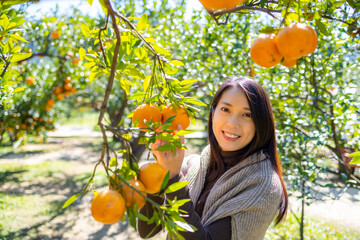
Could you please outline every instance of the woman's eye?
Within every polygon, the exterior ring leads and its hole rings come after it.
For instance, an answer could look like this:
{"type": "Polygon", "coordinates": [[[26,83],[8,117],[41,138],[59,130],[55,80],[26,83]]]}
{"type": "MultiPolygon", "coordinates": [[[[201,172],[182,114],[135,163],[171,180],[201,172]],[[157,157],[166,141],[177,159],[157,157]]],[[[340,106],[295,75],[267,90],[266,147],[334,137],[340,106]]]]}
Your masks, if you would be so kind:
{"type": "Polygon", "coordinates": [[[229,109],[225,107],[223,107],[222,106],[221,111],[225,112],[229,112],[229,109]]]}
{"type": "Polygon", "coordinates": [[[250,113],[245,113],[245,115],[244,113],[245,117],[252,118],[252,114],[250,113]]]}

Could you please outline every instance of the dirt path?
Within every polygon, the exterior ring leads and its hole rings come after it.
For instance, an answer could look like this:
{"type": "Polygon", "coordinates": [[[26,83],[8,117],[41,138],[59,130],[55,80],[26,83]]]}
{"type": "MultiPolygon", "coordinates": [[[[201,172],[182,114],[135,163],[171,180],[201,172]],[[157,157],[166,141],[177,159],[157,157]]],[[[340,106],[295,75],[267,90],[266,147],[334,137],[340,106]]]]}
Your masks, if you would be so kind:
{"type": "MultiPolygon", "coordinates": [[[[90,211],[90,206],[92,195],[88,194],[80,201],[76,201],[72,206],[64,210],[61,209],[61,204],[72,195],[80,191],[82,186],[77,183],[76,176],[85,172],[90,172],[94,167],[100,156],[101,139],[97,138],[50,138],[46,144],[33,145],[29,144],[24,146],[21,152],[0,157],[0,164],[5,163],[38,164],[37,163],[59,160],[68,161],[75,164],[64,173],[55,174],[43,181],[28,183],[17,183],[11,182],[0,185],[0,192],[22,194],[26,194],[41,193],[44,199],[53,201],[60,206],[57,211],[42,221],[31,223],[25,228],[19,230],[13,235],[21,237],[13,239],[32,239],[24,236],[37,234],[37,239],[92,239],[96,240],[101,239],[124,239],[128,240],[133,239],[140,239],[134,230],[129,226],[127,222],[121,222],[111,225],[104,225],[97,222],[92,219],[90,211]]],[[[347,225],[355,230],[360,230],[360,223],[358,219],[360,211],[360,193],[350,188],[339,201],[333,201],[317,202],[306,208],[306,215],[327,219],[328,221],[347,225]]],[[[290,204],[293,211],[297,212],[300,202],[294,198],[291,198],[290,204]]],[[[164,239],[164,234],[154,239],[164,239]]]]}

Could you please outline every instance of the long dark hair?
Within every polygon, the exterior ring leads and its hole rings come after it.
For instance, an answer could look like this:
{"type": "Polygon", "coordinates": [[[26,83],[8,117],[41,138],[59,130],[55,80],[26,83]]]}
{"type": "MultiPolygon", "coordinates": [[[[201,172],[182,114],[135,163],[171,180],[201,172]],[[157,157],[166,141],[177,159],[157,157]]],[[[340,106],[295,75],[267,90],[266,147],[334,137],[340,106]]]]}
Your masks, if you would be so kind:
{"type": "Polygon", "coordinates": [[[282,174],[281,163],[277,151],[274,118],[269,98],[263,87],[255,81],[246,77],[227,79],[219,88],[215,94],[211,106],[208,122],[208,141],[211,148],[210,159],[210,163],[208,171],[209,175],[208,176],[210,181],[213,181],[223,174],[225,170],[223,162],[220,153],[221,149],[214,135],[212,122],[215,109],[223,93],[230,88],[241,88],[244,92],[247,98],[253,118],[255,129],[255,134],[253,139],[247,147],[248,151],[241,157],[244,159],[251,154],[261,149],[269,158],[274,169],[280,178],[283,189],[283,196],[279,208],[279,212],[275,222],[277,225],[286,214],[288,206],[288,196],[282,174]]]}

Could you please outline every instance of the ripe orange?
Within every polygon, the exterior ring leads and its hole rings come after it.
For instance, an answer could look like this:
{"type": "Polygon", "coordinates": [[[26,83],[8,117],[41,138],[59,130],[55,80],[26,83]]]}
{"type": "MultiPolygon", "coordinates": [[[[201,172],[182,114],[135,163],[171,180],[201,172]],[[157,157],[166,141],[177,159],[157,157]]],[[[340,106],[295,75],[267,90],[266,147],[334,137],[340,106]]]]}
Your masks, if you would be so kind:
{"type": "Polygon", "coordinates": [[[240,4],[244,3],[247,0],[220,0],[222,1],[216,0],[200,0],[200,1],[205,8],[209,10],[221,10],[230,9],[235,7],[240,4]]]}
{"type": "Polygon", "coordinates": [[[146,104],[142,104],[135,109],[132,119],[132,123],[135,124],[135,123],[139,118],[140,120],[137,127],[139,127],[141,131],[147,131],[147,127],[144,121],[147,120],[147,122],[150,122],[151,118],[153,123],[157,122],[161,122],[161,112],[159,108],[153,105],[146,104]]]}
{"type": "Polygon", "coordinates": [[[63,88],[66,90],[68,90],[68,91],[72,89],[72,84],[70,83],[65,83],[63,88]]]}
{"type": "Polygon", "coordinates": [[[62,93],[60,93],[56,95],[56,97],[58,100],[62,100],[64,98],[64,94],[62,93]]]}
{"type": "Polygon", "coordinates": [[[91,206],[91,212],[94,219],[99,222],[106,224],[111,224],[115,223],[120,220],[123,216],[125,212],[125,202],[122,196],[118,192],[111,190],[106,190],[99,193],[93,198],[91,206]]]}
{"type": "Polygon", "coordinates": [[[268,68],[272,67],[281,62],[282,56],[279,52],[276,46],[275,40],[277,35],[273,34],[260,34],[253,42],[251,46],[250,53],[250,55],[253,61],[259,65],[263,67],[268,68]]]}
{"type": "Polygon", "coordinates": [[[171,129],[176,131],[179,124],[182,126],[182,129],[186,129],[189,125],[190,123],[190,119],[184,107],[179,107],[181,108],[176,107],[176,111],[171,104],[170,104],[163,108],[162,113],[162,122],[164,123],[167,119],[171,117],[176,116],[173,120],[171,125],[170,128],[171,129]]]}
{"type": "Polygon", "coordinates": [[[139,172],[139,180],[144,184],[146,191],[145,189],[146,192],[151,194],[159,192],[163,181],[167,173],[165,169],[159,164],[155,162],[149,162],[140,167],[139,172]]]}
{"type": "MultiPolygon", "coordinates": [[[[128,207],[134,207],[137,202],[138,209],[140,209],[145,205],[146,199],[144,198],[138,193],[132,189],[124,183],[122,185],[122,189],[121,193],[122,193],[125,199],[126,205],[128,207]]],[[[132,179],[127,181],[131,186],[138,190],[142,192],[142,194],[146,196],[145,189],[146,191],[146,189],[142,182],[138,180],[137,180],[132,179]]]]}
{"type": "Polygon", "coordinates": [[[35,83],[35,79],[32,77],[30,76],[26,78],[26,83],[29,85],[33,85],[35,83]]]}
{"type": "Polygon", "coordinates": [[[51,34],[52,38],[54,39],[58,39],[60,37],[60,33],[59,32],[55,30],[56,31],[52,31],[51,34]]]}
{"type": "Polygon", "coordinates": [[[297,63],[297,59],[286,59],[286,57],[282,63],[281,61],[281,65],[285,66],[289,68],[290,68],[294,67],[297,63]]]}
{"type": "Polygon", "coordinates": [[[62,87],[58,86],[53,90],[54,95],[55,94],[56,95],[62,92],[63,91],[62,87]]]}
{"type": "Polygon", "coordinates": [[[71,78],[69,76],[65,78],[65,83],[70,83],[71,82],[71,78]]]}
{"type": "Polygon", "coordinates": [[[53,99],[49,99],[47,102],[47,105],[51,107],[52,106],[56,103],[55,102],[53,99]]]}
{"type": "Polygon", "coordinates": [[[75,59],[74,57],[72,61],[75,66],[77,66],[78,65],[80,60],[79,59],[75,57],[75,59]]]}
{"type": "Polygon", "coordinates": [[[309,26],[305,24],[301,23],[294,23],[282,29],[278,34],[276,40],[276,45],[281,55],[286,58],[293,59],[297,59],[308,54],[313,52],[316,48],[317,42],[317,36],[315,31],[309,26]]]}
{"type": "Polygon", "coordinates": [[[310,47],[308,52],[304,55],[306,55],[310,54],[314,52],[317,46],[318,41],[318,37],[316,31],[309,25],[304,26],[312,33],[313,37],[313,39],[311,47],[310,47]]]}

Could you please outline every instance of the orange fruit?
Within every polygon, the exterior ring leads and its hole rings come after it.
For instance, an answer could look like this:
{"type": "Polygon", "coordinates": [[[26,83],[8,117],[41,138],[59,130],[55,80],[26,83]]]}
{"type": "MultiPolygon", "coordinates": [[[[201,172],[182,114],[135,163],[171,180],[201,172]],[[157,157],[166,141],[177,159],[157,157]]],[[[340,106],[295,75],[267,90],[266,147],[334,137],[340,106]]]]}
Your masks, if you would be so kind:
{"type": "Polygon", "coordinates": [[[80,60],[79,59],[75,57],[75,59],[74,57],[72,61],[75,66],[77,66],[78,65],[80,60]]]}
{"type": "Polygon", "coordinates": [[[70,83],[71,82],[71,78],[69,76],[65,78],[65,83],[70,83]]]}
{"type": "Polygon", "coordinates": [[[285,66],[289,68],[290,68],[294,67],[297,63],[297,59],[286,59],[286,57],[282,63],[281,61],[281,65],[285,66]]]}
{"type": "Polygon", "coordinates": [[[71,90],[72,88],[72,84],[70,83],[65,83],[63,88],[66,90],[71,90]]]}
{"type": "Polygon", "coordinates": [[[126,210],[125,206],[125,202],[122,196],[118,192],[111,190],[106,190],[99,193],[93,198],[91,205],[91,213],[94,219],[99,222],[106,224],[112,224],[118,222],[123,216],[126,210]]]}
{"type": "Polygon", "coordinates": [[[60,33],[59,32],[55,30],[56,31],[52,31],[51,34],[52,38],[54,39],[58,39],[60,37],[60,33]]]}
{"type": "MultiPolygon", "coordinates": [[[[146,199],[144,198],[137,192],[124,183],[123,182],[121,192],[123,195],[125,199],[126,205],[128,207],[134,207],[137,202],[138,209],[140,209],[145,205],[146,199]]],[[[146,189],[142,182],[138,180],[131,179],[126,182],[128,183],[134,188],[142,192],[142,194],[146,196],[145,189],[146,191],[146,189]]]]}
{"type": "Polygon", "coordinates": [[[306,25],[305,28],[306,28],[312,33],[313,37],[312,45],[311,46],[308,51],[305,55],[311,54],[312,53],[316,50],[318,41],[318,37],[316,32],[310,25],[306,25]]]}
{"type": "Polygon", "coordinates": [[[35,83],[35,79],[32,77],[30,76],[26,78],[26,83],[29,85],[33,85],[35,83]]]}
{"type": "Polygon", "coordinates": [[[315,50],[317,43],[317,36],[315,31],[309,26],[305,24],[301,23],[294,23],[282,29],[278,34],[276,40],[276,45],[281,55],[289,59],[297,59],[310,53],[315,50]]]}
{"type": "Polygon", "coordinates": [[[184,107],[176,107],[176,111],[171,104],[170,104],[163,108],[162,113],[162,122],[164,123],[167,119],[171,117],[176,116],[173,120],[171,126],[168,128],[176,131],[179,124],[182,126],[182,129],[186,129],[189,125],[190,123],[190,119],[184,107]]]}
{"type": "Polygon", "coordinates": [[[281,62],[282,56],[279,52],[276,46],[275,40],[277,35],[273,34],[260,34],[253,42],[251,46],[250,53],[250,55],[253,61],[257,64],[263,67],[268,68],[272,67],[281,62]]]}
{"type": "Polygon", "coordinates": [[[62,92],[63,91],[62,87],[57,86],[53,91],[54,94],[56,95],[62,92]]]}
{"type": "Polygon", "coordinates": [[[146,192],[151,194],[159,192],[163,181],[167,173],[163,166],[155,162],[150,162],[141,166],[139,170],[139,179],[143,184],[145,186],[146,192]]]}
{"type": "Polygon", "coordinates": [[[235,7],[240,4],[244,3],[247,0],[200,0],[200,1],[204,7],[205,8],[209,10],[221,10],[230,9],[235,7]]]}
{"type": "Polygon", "coordinates": [[[60,93],[56,95],[56,97],[58,100],[62,100],[64,98],[64,94],[62,93],[60,93]]]}
{"type": "Polygon", "coordinates": [[[147,131],[145,121],[150,122],[151,118],[153,123],[157,122],[161,122],[162,117],[161,112],[159,108],[153,105],[146,104],[142,104],[135,109],[132,119],[132,123],[135,124],[135,123],[139,118],[140,120],[137,127],[139,127],[141,131],[147,131]]]}
{"type": "Polygon", "coordinates": [[[51,107],[52,106],[56,103],[55,102],[53,99],[49,99],[47,102],[47,105],[51,107]]]}

